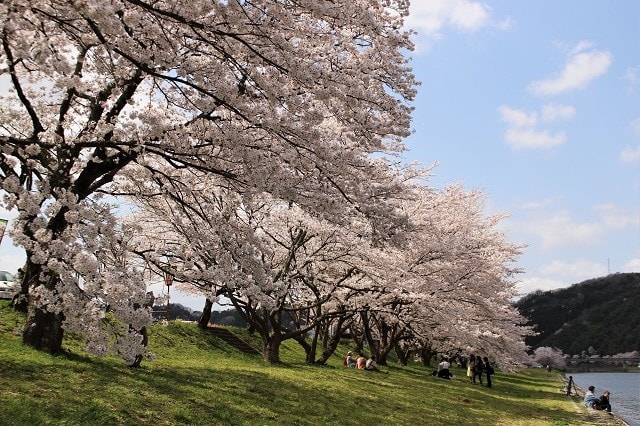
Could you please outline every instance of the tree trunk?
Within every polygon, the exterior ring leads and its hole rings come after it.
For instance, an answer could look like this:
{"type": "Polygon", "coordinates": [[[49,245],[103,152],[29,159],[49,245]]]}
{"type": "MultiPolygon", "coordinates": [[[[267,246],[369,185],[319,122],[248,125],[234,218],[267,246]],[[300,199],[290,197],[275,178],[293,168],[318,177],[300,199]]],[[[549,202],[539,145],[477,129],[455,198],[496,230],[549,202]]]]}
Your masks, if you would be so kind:
{"type": "Polygon", "coordinates": [[[213,302],[212,302],[208,299],[206,299],[204,308],[201,315],[198,321],[198,327],[202,329],[207,329],[211,319],[212,313],[213,302]]]}
{"type": "Polygon", "coordinates": [[[421,354],[422,363],[424,367],[430,367],[430,364],[432,357],[436,355],[436,352],[432,350],[430,346],[426,346],[421,349],[420,356],[421,354]]]}
{"type": "Polygon", "coordinates": [[[59,354],[62,350],[63,329],[62,325],[64,318],[63,314],[49,312],[40,307],[30,306],[26,324],[23,333],[23,344],[51,354],[59,354]]]}
{"type": "MultiPolygon", "coordinates": [[[[146,348],[148,344],[148,335],[146,327],[141,327],[143,328],[139,331],[143,338],[142,341],[142,345],[146,348]]],[[[143,354],[137,354],[134,361],[131,365],[131,367],[138,368],[139,368],[143,359],[143,354]]]]}
{"type": "MultiPolygon", "coordinates": [[[[62,341],[64,332],[62,326],[64,319],[64,314],[60,313],[47,312],[46,307],[39,307],[33,297],[28,298],[28,309],[27,318],[23,334],[23,344],[51,354],[59,354],[62,350],[62,341]]],[[[35,285],[43,285],[50,290],[55,288],[59,280],[58,277],[50,275],[43,277],[45,273],[39,265],[27,264],[26,268],[30,277],[28,280],[29,284],[29,291],[34,287],[34,283],[39,283],[35,285]]]]}
{"type": "Polygon", "coordinates": [[[281,342],[279,331],[278,333],[274,333],[267,339],[263,341],[263,355],[265,360],[271,364],[275,364],[279,363],[279,349],[281,342]]]}
{"type": "Polygon", "coordinates": [[[395,346],[395,351],[398,358],[399,364],[402,366],[407,366],[410,355],[410,352],[407,350],[403,350],[398,343],[395,346]]]}
{"type": "Polygon", "coordinates": [[[328,341],[323,342],[324,349],[320,357],[316,362],[318,364],[325,364],[335,351],[340,342],[342,334],[345,330],[344,324],[346,323],[347,317],[340,317],[334,329],[333,335],[331,332],[328,332],[328,341]]]}
{"type": "Polygon", "coordinates": [[[304,337],[304,335],[299,335],[292,338],[304,349],[305,353],[305,362],[308,363],[313,363],[314,361],[315,355],[315,351],[311,344],[308,343],[304,337]]]}
{"type": "MultiPolygon", "coordinates": [[[[317,352],[317,347],[319,338],[319,334],[321,333],[322,326],[320,323],[315,329],[314,335],[313,335],[309,350],[306,356],[305,362],[309,364],[314,364],[317,352]]],[[[304,334],[303,336],[302,335],[304,341],[304,334]]]]}
{"type": "Polygon", "coordinates": [[[365,341],[364,333],[360,332],[360,330],[356,327],[354,323],[352,323],[350,327],[350,331],[352,339],[354,343],[355,348],[355,352],[358,353],[362,351],[364,346],[364,339],[365,341]]]}
{"type": "Polygon", "coordinates": [[[38,274],[41,269],[40,265],[35,265],[30,262],[30,255],[27,251],[27,259],[24,266],[17,273],[16,280],[20,282],[20,288],[19,292],[15,294],[12,300],[12,303],[14,310],[26,314],[28,313],[29,299],[29,287],[35,282],[37,282],[38,274]]]}

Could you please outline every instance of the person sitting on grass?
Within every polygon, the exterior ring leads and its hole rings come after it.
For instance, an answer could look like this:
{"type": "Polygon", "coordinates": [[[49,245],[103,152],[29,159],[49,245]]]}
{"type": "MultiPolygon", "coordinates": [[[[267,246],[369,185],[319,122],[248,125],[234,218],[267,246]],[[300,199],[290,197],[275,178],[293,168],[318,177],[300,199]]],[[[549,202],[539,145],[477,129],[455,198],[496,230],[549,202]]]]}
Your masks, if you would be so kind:
{"type": "Polygon", "coordinates": [[[376,359],[375,355],[371,355],[371,357],[366,361],[365,370],[372,371],[379,371],[379,370],[376,363],[376,359]]]}
{"type": "Polygon", "coordinates": [[[447,379],[451,379],[450,368],[450,364],[449,359],[445,357],[438,365],[438,371],[437,376],[441,378],[447,379]]]}
{"type": "Polygon", "coordinates": [[[603,393],[597,401],[593,403],[592,407],[597,410],[604,410],[608,412],[609,413],[611,413],[611,407],[609,398],[610,394],[610,392],[606,390],[603,393]]]}
{"type": "Polygon", "coordinates": [[[589,408],[593,408],[593,405],[598,401],[598,397],[596,397],[594,393],[595,392],[595,388],[593,385],[588,387],[588,391],[585,393],[584,400],[584,405],[589,408]]]}
{"type": "Polygon", "coordinates": [[[352,356],[352,352],[350,351],[348,351],[346,356],[345,357],[343,362],[344,366],[348,367],[352,367],[352,368],[356,366],[356,361],[352,356]]]}
{"type": "Polygon", "coordinates": [[[356,360],[356,368],[359,369],[365,369],[366,365],[366,359],[363,354],[362,352],[361,352],[356,360]]]}

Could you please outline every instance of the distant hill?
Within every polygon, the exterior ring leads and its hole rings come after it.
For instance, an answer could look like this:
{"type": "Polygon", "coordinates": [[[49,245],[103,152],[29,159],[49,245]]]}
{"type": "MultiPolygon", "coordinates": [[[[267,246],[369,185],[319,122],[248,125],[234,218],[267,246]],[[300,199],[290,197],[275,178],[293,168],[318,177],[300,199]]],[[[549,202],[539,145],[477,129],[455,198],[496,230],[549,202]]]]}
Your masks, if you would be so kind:
{"type": "MultiPolygon", "coordinates": [[[[187,307],[183,305],[176,303],[170,303],[170,311],[169,313],[170,319],[178,319],[188,321],[196,321],[201,317],[202,312],[198,311],[194,311],[187,307]]],[[[156,319],[162,319],[166,318],[166,305],[155,305],[153,308],[153,317],[156,319]]]]}
{"type": "Polygon", "coordinates": [[[526,339],[527,344],[534,348],[545,346],[557,348],[570,355],[579,355],[583,353],[605,356],[640,350],[640,273],[621,273],[586,281],[561,289],[546,292],[538,291],[525,296],[516,303],[517,307],[539,334],[526,339]]]}

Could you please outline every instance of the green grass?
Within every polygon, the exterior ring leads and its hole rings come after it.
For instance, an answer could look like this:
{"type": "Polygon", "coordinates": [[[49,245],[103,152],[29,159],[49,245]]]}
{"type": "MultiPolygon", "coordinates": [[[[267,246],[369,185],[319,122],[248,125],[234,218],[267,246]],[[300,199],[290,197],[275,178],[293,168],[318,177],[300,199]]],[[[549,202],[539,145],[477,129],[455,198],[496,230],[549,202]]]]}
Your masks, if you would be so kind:
{"type": "Polygon", "coordinates": [[[150,348],[156,355],[156,360],[145,360],[141,369],[131,369],[115,357],[99,358],[82,353],[78,342],[69,339],[64,342],[71,355],[54,357],[22,346],[19,331],[24,319],[1,301],[0,309],[0,425],[90,425],[94,424],[117,425],[173,425],[177,424],[210,425],[222,424],[237,425],[461,425],[490,424],[529,425],[550,424],[563,425],[590,424],[576,413],[576,404],[568,397],[560,393],[561,377],[540,369],[508,374],[497,372],[492,389],[472,385],[465,379],[463,371],[453,370],[459,379],[450,381],[434,378],[420,364],[401,367],[394,364],[384,370],[389,374],[360,371],[343,368],[338,354],[325,366],[304,365],[302,351],[295,342],[286,342],[281,351],[282,365],[271,366],[258,357],[245,355],[192,324],[175,322],[166,327],[156,323],[150,330],[150,348]]]}

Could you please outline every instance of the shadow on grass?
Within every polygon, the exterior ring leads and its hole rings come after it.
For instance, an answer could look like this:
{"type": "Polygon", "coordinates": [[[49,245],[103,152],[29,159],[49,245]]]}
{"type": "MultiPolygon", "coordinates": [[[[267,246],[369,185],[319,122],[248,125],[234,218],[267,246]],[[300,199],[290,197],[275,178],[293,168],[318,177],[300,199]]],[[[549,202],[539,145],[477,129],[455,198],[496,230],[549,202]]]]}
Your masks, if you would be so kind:
{"type": "Polygon", "coordinates": [[[209,425],[281,425],[442,424],[464,425],[510,423],[517,418],[532,424],[575,424],[576,417],[561,394],[545,391],[545,380],[527,374],[505,375],[500,373],[494,377],[495,387],[490,389],[470,384],[460,371],[458,380],[448,381],[432,377],[426,369],[414,366],[385,368],[388,374],[292,362],[271,366],[258,357],[243,354],[208,333],[178,324],[154,328],[150,349],[159,353],[156,361],[145,361],[140,369],[127,368],[120,360],[111,358],[101,359],[71,354],[65,357],[54,357],[28,350],[0,352],[0,388],[3,394],[3,408],[0,412],[0,425],[43,424],[173,425],[178,424],[209,425]]]}

